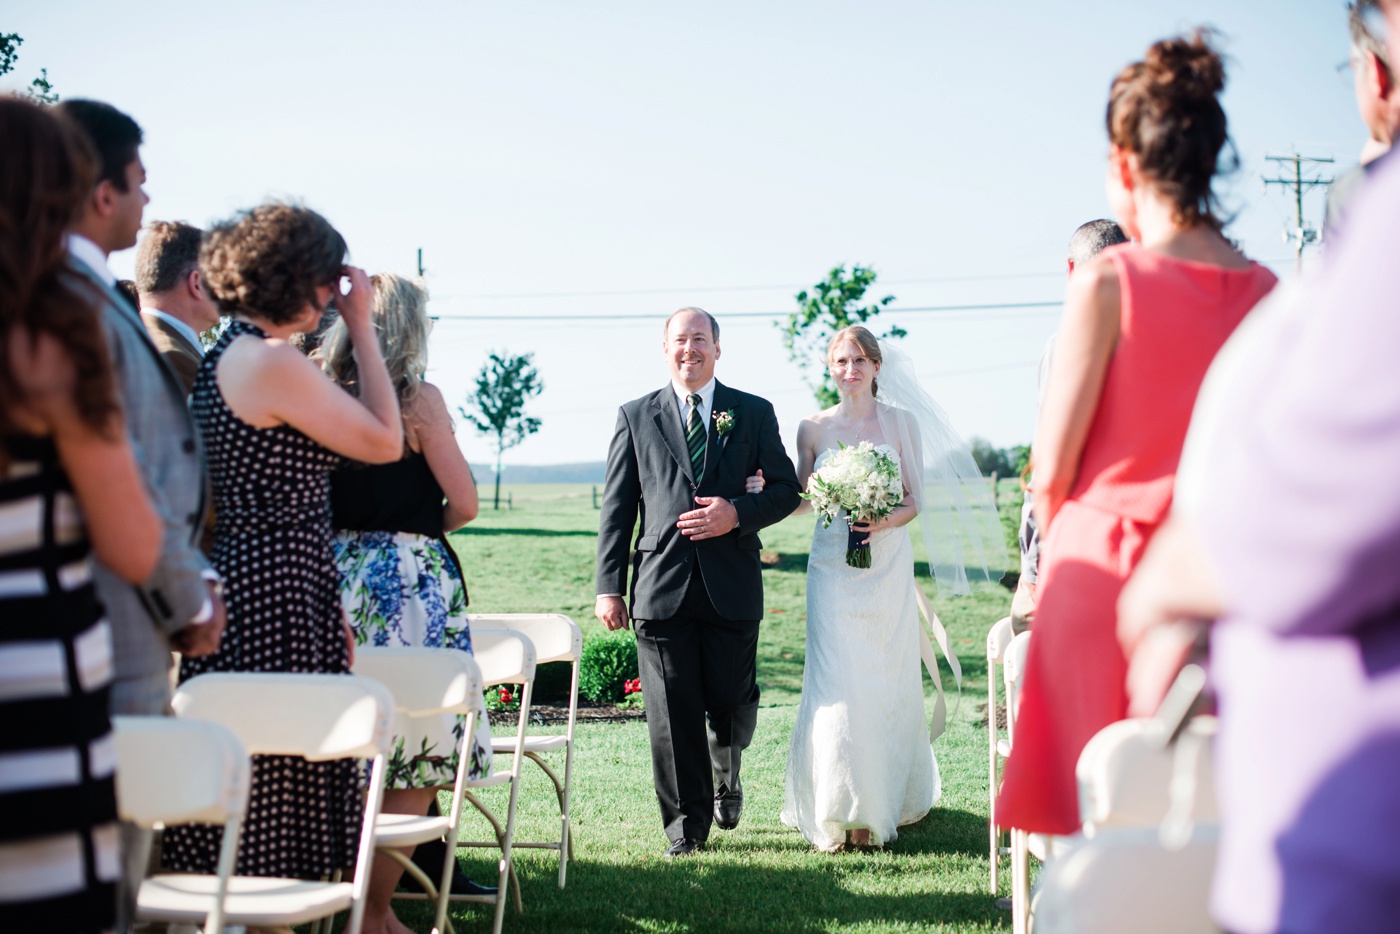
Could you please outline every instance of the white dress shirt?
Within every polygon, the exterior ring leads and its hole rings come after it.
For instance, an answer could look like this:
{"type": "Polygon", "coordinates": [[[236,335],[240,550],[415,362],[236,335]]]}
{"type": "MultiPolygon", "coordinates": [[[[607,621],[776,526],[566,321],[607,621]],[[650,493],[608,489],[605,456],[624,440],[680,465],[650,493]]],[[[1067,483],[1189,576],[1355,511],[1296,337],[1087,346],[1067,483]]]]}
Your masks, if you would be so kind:
{"type": "Polygon", "coordinates": [[[165,322],[173,328],[192,345],[201,358],[205,355],[197,332],[187,324],[171,315],[160,310],[152,308],[140,308],[141,314],[149,314],[165,322]]]}
{"type": "Polygon", "coordinates": [[[97,244],[83,236],[71,232],[68,237],[68,248],[70,255],[80,260],[90,267],[107,286],[115,286],[118,280],[114,273],[109,268],[106,255],[97,244]]]}
{"type": "MultiPolygon", "coordinates": [[[[708,383],[697,391],[700,397],[699,413],[702,425],[706,427],[707,435],[716,383],[713,377],[708,383]]],[[[684,430],[689,413],[690,405],[687,398],[692,391],[673,382],[672,386],[677,398],[678,408],[681,424],[684,430]]]]}

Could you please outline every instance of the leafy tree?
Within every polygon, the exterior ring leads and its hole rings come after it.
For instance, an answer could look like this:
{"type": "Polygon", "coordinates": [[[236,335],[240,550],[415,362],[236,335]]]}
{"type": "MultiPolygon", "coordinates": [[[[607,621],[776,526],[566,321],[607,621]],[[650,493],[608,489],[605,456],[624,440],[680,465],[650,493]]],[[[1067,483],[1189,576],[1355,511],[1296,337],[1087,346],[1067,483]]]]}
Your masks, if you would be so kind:
{"type": "MultiPolygon", "coordinates": [[[[826,349],[831,337],[845,326],[867,323],[895,300],[892,294],[867,305],[862,305],[866,292],[874,283],[877,275],[873,269],[856,264],[848,274],[844,264],[831,270],[826,279],[816,284],[811,292],[803,291],[794,296],[799,307],[780,326],[790,360],[798,365],[819,403],[824,406],[835,405],[839,395],[826,369],[826,349]]],[[[880,338],[902,338],[908,333],[893,324],[880,338]]]]}
{"type": "Polygon", "coordinates": [[[481,433],[495,437],[496,467],[494,508],[499,509],[501,470],[501,457],[504,451],[519,444],[540,428],[541,419],[524,416],[524,405],[544,389],[538,372],[531,364],[533,354],[514,356],[492,353],[478,375],[475,393],[467,398],[472,410],[461,406],[458,411],[481,433]]]}
{"type": "MultiPolygon", "coordinates": [[[[23,92],[23,96],[36,103],[47,106],[58,102],[59,98],[47,76],[47,69],[42,67],[40,76],[32,80],[30,86],[23,92]]],[[[18,57],[18,48],[24,41],[19,34],[0,34],[0,77],[14,70],[18,57]]]]}
{"type": "Polygon", "coordinates": [[[995,473],[1004,478],[1015,475],[1013,452],[995,447],[986,440],[979,437],[972,437],[969,442],[972,456],[983,475],[988,476],[995,473]]]}

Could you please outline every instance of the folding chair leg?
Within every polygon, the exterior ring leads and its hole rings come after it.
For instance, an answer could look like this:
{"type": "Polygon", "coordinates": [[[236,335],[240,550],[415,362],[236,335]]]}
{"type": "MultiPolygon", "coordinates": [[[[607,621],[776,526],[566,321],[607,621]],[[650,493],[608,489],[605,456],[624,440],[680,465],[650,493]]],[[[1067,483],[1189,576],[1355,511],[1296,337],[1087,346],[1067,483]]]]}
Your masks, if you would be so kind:
{"type": "Polygon", "coordinates": [[[990,875],[990,889],[993,896],[998,893],[999,845],[999,834],[996,822],[996,801],[998,789],[997,776],[996,713],[996,696],[994,662],[989,665],[988,682],[988,702],[987,706],[989,759],[989,788],[990,800],[989,823],[990,844],[989,849],[990,875]]]}
{"type": "Polygon", "coordinates": [[[558,847],[560,854],[560,863],[558,875],[558,885],[561,889],[565,888],[567,861],[572,857],[571,844],[571,836],[569,832],[569,784],[571,776],[571,748],[566,748],[565,776],[562,781],[538,753],[528,752],[524,755],[537,764],[553,784],[561,816],[561,833],[558,847]]]}
{"type": "Polygon", "coordinates": [[[1029,854],[1027,832],[1019,829],[1011,829],[1012,851],[1012,872],[1013,892],[1012,896],[1013,930],[1014,934],[1028,934],[1030,918],[1029,854]]]}

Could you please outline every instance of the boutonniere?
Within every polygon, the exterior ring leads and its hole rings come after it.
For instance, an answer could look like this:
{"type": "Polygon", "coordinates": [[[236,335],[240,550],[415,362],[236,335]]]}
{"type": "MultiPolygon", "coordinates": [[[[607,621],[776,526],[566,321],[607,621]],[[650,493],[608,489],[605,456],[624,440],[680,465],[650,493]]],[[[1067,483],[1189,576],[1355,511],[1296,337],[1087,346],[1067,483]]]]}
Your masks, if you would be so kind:
{"type": "Polygon", "coordinates": [[[724,411],[715,413],[714,417],[715,421],[717,434],[722,437],[730,433],[733,429],[735,425],[735,418],[734,409],[724,411]]]}

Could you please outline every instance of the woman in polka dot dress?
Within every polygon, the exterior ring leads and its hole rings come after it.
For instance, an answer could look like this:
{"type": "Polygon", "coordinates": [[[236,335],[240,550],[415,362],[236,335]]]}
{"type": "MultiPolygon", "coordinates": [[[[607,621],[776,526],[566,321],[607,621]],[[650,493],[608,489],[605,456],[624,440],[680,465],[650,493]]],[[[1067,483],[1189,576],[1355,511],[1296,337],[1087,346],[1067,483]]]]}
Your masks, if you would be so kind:
{"type": "MultiPolygon", "coordinates": [[[[182,662],[181,680],[212,671],[348,673],[354,648],[339,603],[331,545],[329,475],[344,457],[374,464],[397,460],[403,447],[400,412],[370,320],[370,285],[363,270],[343,266],[346,243],[324,218],[305,208],[276,203],[263,205],[213,228],[201,253],[201,267],[221,310],[234,319],[200,366],[191,401],[208,456],[217,520],[212,561],[225,580],[228,623],[219,653],[182,662]],[[286,341],[292,334],[312,330],[334,298],[351,337],[363,387],[358,399],[341,390],[286,341]],[[342,275],[350,279],[350,292],[339,296],[342,275]]],[[[251,875],[316,878],[353,865],[361,811],[360,775],[352,762],[312,763],[297,757],[263,756],[254,758],[253,785],[236,871],[251,875]]],[[[166,861],[176,869],[209,873],[215,866],[220,829],[196,826],[170,829],[165,838],[166,861]]]]}

